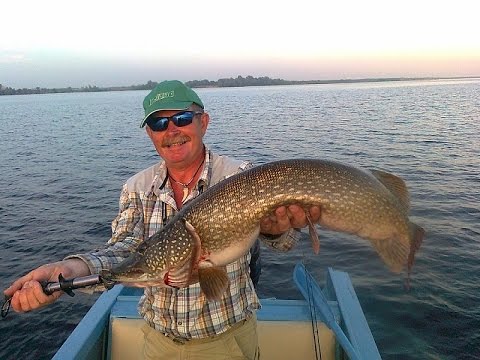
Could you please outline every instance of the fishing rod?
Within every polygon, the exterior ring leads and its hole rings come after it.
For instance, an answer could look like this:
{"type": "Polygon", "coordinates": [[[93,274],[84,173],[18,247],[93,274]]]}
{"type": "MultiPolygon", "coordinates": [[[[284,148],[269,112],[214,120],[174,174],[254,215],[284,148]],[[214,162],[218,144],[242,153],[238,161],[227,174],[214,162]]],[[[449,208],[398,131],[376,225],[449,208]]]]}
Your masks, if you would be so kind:
{"type": "Polygon", "coordinates": [[[296,264],[294,271],[294,280],[303,296],[307,299],[309,297],[308,292],[308,287],[311,286],[311,290],[315,292],[315,296],[313,296],[313,301],[317,309],[319,310],[323,317],[324,322],[334,333],[341,346],[351,360],[361,360],[360,356],[355,348],[335,319],[335,317],[322,291],[311,274],[308,272],[303,264],[296,264]]]}
{"type": "MultiPolygon", "coordinates": [[[[44,281],[40,282],[43,291],[46,295],[50,295],[57,291],[63,291],[69,295],[73,297],[75,295],[73,291],[75,289],[84,288],[88,286],[103,284],[107,289],[111,289],[115,283],[110,281],[105,280],[102,276],[97,274],[88,276],[65,279],[60,272],[57,282],[48,282],[44,281]]],[[[4,302],[1,308],[1,317],[5,318],[9,312],[12,296],[5,296],[4,302]]]]}
{"type": "Polygon", "coordinates": [[[307,287],[308,298],[307,300],[310,312],[310,316],[312,325],[312,331],[314,346],[315,355],[315,359],[320,360],[321,358],[321,352],[319,348],[319,333],[318,326],[317,313],[316,308],[313,302],[313,288],[311,279],[308,279],[307,276],[306,264],[301,263],[305,266],[305,280],[307,287]]]}

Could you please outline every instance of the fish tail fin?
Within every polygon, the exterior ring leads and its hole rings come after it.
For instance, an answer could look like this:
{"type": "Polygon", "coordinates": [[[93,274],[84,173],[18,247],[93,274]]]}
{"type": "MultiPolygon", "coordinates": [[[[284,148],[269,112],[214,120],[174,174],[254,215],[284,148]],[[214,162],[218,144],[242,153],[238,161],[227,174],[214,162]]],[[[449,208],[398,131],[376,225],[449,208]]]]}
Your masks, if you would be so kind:
{"type": "Polygon", "coordinates": [[[403,242],[397,237],[394,237],[389,239],[370,239],[375,249],[381,258],[391,271],[396,273],[400,273],[406,264],[409,252],[409,248],[408,244],[403,242]]]}
{"type": "Polygon", "coordinates": [[[225,267],[214,267],[208,262],[200,262],[199,267],[198,274],[199,278],[200,286],[207,299],[210,301],[220,300],[223,294],[229,286],[230,281],[228,277],[227,272],[225,267]]]}
{"type": "Polygon", "coordinates": [[[408,223],[409,231],[408,238],[406,237],[398,238],[400,237],[394,237],[390,239],[375,240],[371,240],[374,247],[382,259],[394,273],[400,273],[406,265],[407,271],[406,287],[409,288],[410,273],[414,262],[414,257],[420,246],[425,235],[425,232],[423,228],[411,222],[408,223]],[[406,240],[401,241],[402,238],[406,240]]]}
{"type": "Polygon", "coordinates": [[[410,222],[409,225],[410,250],[408,257],[407,264],[407,273],[406,286],[408,290],[410,287],[410,280],[411,270],[413,266],[416,252],[418,251],[425,236],[425,230],[419,226],[414,223],[410,222]]]}

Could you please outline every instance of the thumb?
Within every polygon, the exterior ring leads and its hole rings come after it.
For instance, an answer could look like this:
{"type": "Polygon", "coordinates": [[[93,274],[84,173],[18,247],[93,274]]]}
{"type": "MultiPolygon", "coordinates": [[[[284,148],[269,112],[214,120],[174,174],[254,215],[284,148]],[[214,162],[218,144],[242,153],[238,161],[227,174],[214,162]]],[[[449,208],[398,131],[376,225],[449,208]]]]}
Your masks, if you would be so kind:
{"type": "Polygon", "coordinates": [[[29,281],[33,280],[33,277],[31,272],[26,275],[22,277],[21,277],[12,283],[8,288],[4,290],[4,295],[7,296],[13,296],[14,293],[19,290],[22,289],[23,285],[29,281]]]}

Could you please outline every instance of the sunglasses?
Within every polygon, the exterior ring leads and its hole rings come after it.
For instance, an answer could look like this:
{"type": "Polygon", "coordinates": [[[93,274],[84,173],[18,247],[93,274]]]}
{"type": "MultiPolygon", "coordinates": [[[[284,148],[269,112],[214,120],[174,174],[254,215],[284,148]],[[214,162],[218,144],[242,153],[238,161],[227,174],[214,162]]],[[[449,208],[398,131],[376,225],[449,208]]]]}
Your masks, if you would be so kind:
{"type": "Polygon", "coordinates": [[[154,131],[164,131],[168,128],[168,124],[170,120],[178,127],[183,127],[191,124],[195,116],[203,114],[202,112],[184,111],[169,117],[150,117],[146,122],[150,129],[154,131]]]}

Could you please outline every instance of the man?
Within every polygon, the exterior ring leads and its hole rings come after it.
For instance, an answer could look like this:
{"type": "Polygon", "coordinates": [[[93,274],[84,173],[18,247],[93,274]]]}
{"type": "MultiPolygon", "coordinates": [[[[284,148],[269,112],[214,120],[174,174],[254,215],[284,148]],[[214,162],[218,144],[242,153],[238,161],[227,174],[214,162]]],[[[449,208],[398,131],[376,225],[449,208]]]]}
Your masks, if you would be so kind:
{"type": "MultiPolygon", "coordinates": [[[[12,297],[11,306],[16,311],[29,311],[53,302],[61,296],[61,291],[45,296],[39,281],[56,281],[61,272],[65,278],[79,277],[98,273],[103,269],[109,269],[127,257],[139,244],[164,226],[183,205],[209,187],[229,176],[248,168],[250,164],[215,154],[202,142],[209,123],[209,116],[197,94],[179,81],[164,81],[156,86],[144,99],[145,117],[141,123],[163,161],[131,177],[124,185],[121,193],[119,213],[112,223],[112,236],[104,249],[85,254],[72,255],[61,261],[41,266],[16,281],[4,293],[12,297]]],[[[133,285],[144,287],[144,294],[140,301],[139,310],[146,322],[143,328],[145,340],[144,358],[235,359],[259,359],[255,312],[260,306],[250,275],[250,253],[226,266],[231,284],[220,301],[209,302],[202,293],[198,283],[180,289],[167,287],[162,283],[139,283],[133,285]]],[[[292,205],[287,208],[281,206],[272,215],[262,219],[260,239],[272,247],[282,250],[289,250],[296,242],[298,231],[293,229],[307,226],[306,215],[301,207],[292,205]]],[[[320,211],[316,206],[308,210],[314,223],[319,219],[320,211]]]]}

